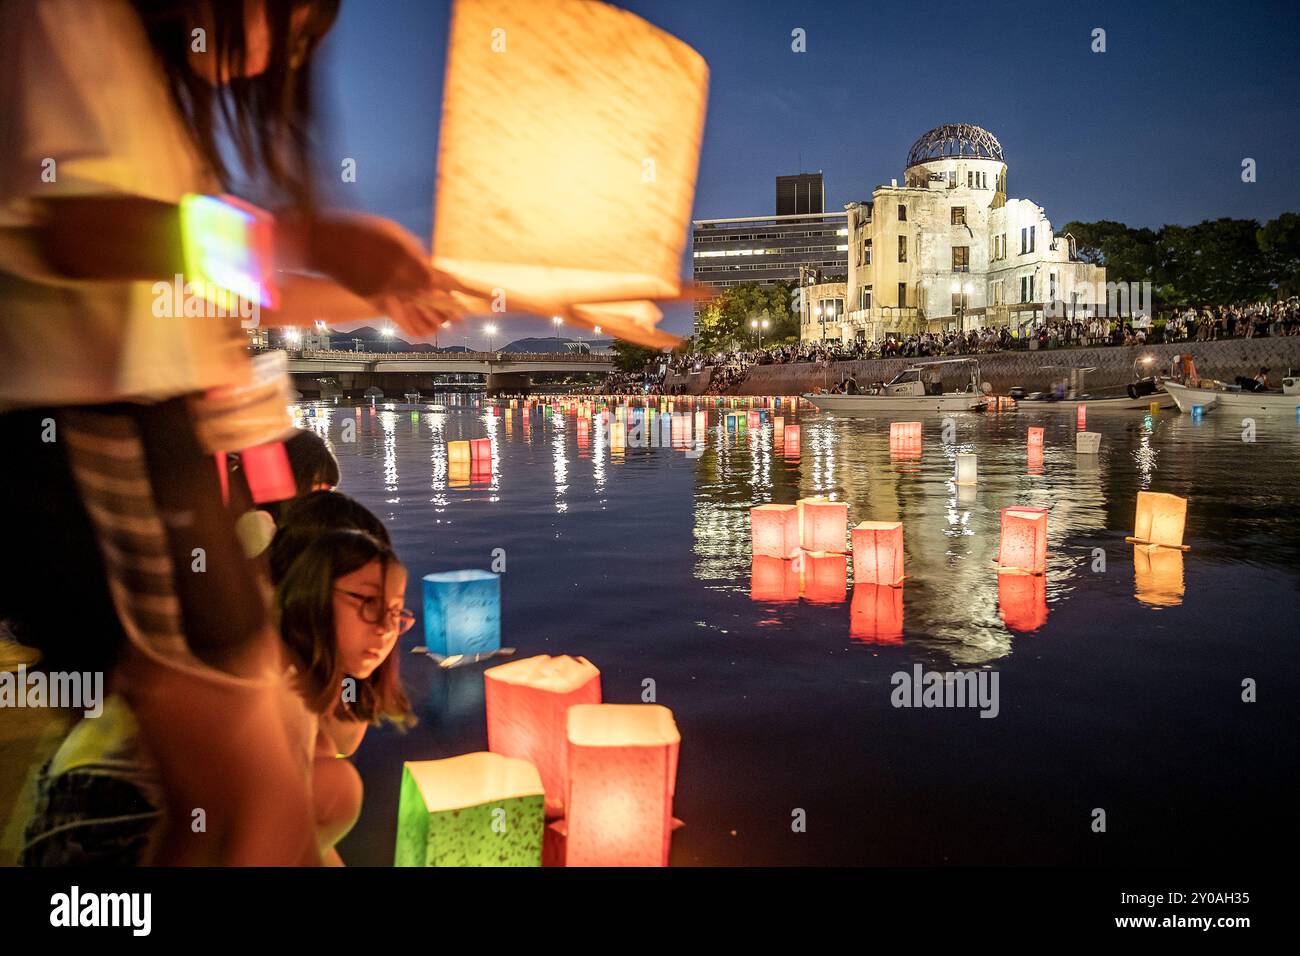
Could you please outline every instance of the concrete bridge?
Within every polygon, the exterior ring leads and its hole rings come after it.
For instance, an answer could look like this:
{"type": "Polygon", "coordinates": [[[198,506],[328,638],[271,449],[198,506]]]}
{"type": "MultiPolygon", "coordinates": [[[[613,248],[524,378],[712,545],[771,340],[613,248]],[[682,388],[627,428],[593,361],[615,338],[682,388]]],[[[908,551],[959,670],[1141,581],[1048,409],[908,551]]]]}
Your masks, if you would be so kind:
{"type": "Polygon", "coordinates": [[[343,393],[375,387],[390,391],[428,391],[449,384],[447,378],[453,376],[463,384],[466,376],[486,385],[489,394],[526,391],[531,387],[533,374],[608,374],[614,371],[613,356],[572,353],[427,352],[382,353],[341,351],[299,350],[288,352],[288,369],[300,391],[306,395],[319,391],[322,395],[335,389],[343,393]]]}

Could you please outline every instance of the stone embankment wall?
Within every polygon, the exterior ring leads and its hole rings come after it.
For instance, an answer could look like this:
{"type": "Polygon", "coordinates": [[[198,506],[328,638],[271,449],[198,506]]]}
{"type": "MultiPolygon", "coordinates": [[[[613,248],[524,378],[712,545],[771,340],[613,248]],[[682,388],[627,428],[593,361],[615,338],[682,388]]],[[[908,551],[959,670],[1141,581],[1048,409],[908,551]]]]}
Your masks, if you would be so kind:
{"type": "MultiPolygon", "coordinates": [[[[1154,356],[1153,368],[1166,373],[1175,355],[1191,353],[1200,376],[1232,382],[1237,375],[1254,375],[1260,366],[1269,367],[1272,385],[1276,388],[1289,368],[1300,369],[1300,336],[1269,338],[1240,339],[1203,343],[1189,342],[1138,347],[1080,348],[993,353],[977,356],[983,380],[997,393],[1006,393],[1012,386],[1022,386],[1030,391],[1046,389],[1069,374],[1062,366],[1095,368],[1086,376],[1086,387],[1091,390],[1124,385],[1133,380],[1133,364],[1140,356],[1154,356]]],[[[830,386],[852,373],[860,386],[887,381],[912,364],[927,359],[891,359],[837,362],[824,366],[813,363],[755,366],[731,393],[750,395],[792,395],[830,386]]],[[[959,387],[959,370],[954,366],[944,376],[947,388],[959,387]]]]}

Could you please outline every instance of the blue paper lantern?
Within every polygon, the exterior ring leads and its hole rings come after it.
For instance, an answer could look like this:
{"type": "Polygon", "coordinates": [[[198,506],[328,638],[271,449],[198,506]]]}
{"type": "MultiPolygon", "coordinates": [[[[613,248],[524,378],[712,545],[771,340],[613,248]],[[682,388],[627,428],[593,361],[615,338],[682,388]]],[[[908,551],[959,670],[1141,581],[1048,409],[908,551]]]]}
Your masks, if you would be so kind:
{"type": "Polygon", "coordinates": [[[497,574],[479,569],[428,574],[423,578],[425,635],[427,649],[442,656],[484,654],[500,649],[500,580],[497,574]]]}

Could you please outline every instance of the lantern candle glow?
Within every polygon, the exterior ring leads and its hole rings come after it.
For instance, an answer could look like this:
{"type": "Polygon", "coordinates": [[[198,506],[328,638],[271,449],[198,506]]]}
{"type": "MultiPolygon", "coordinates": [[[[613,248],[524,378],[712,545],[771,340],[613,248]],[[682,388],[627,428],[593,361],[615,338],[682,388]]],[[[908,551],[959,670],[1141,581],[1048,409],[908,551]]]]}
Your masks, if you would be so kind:
{"type": "Polygon", "coordinates": [[[997,560],[999,572],[1015,572],[1033,574],[1044,574],[1046,567],[1046,538],[1048,514],[1046,508],[1015,506],[1001,509],[1000,551],[997,560]]]}
{"type": "Polygon", "coordinates": [[[800,535],[800,545],[804,550],[842,553],[846,552],[847,502],[835,502],[823,497],[801,499],[797,502],[798,508],[800,535]]]}
{"type": "Polygon", "coordinates": [[[785,504],[766,504],[751,508],[751,527],[752,555],[757,556],[767,556],[784,559],[797,555],[800,545],[799,515],[797,506],[785,504]]]}
{"type": "Polygon", "coordinates": [[[1134,535],[1125,539],[1131,543],[1155,547],[1174,548],[1185,551],[1190,548],[1182,544],[1187,512],[1187,499],[1165,493],[1138,491],[1134,535]]]}
{"type": "Polygon", "coordinates": [[[864,583],[894,586],[900,585],[904,578],[904,556],[903,527],[901,522],[888,522],[866,521],[855,526],[852,532],[852,545],[855,583],[864,583]]]}

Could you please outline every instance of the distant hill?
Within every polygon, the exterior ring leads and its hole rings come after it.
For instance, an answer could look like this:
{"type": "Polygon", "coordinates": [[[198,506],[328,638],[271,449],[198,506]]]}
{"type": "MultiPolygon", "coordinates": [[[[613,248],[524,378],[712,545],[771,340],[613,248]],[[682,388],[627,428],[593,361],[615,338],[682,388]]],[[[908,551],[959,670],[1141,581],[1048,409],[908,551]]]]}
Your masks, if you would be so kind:
{"type": "Polygon", "coordinates": [[[568,344],[582,342],[593,349],[608,348],[614,340],[606,339],[593,340],[587,339],[561,338],[553,337],[535,337],[521,338],[501,347],[498,351],[512,353],[557,353],[570,351],[568,344]]]}

